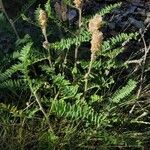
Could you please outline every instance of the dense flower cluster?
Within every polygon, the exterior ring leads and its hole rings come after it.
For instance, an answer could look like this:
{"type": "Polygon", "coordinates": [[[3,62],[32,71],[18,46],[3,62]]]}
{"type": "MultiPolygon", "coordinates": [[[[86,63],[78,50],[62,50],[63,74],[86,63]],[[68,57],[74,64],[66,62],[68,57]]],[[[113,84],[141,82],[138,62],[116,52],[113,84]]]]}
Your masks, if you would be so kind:
{"type": "Polygon", "coordinates": [[[91,52],[95,54],[101,47],[103,38],[103,33],[101,32],[95,32],[92,34],[91,47],[91,52]]]}
{"type": "Polygon", "coordinates": [[[40,9],[39,13],[39,17],[38,20],[40,25],[42,29],[46,27],[47,25],[47,19],[48,21],[46,13],[44,10],[40,9]]]}
{"type": "Polygon", "coordinates": [[[93,33],[94,32],[100,29],[102,25],[102,17],[100,15],[96,14],[89,22],[89,32],[93,33]]]}
{"type": "Polygon", "coordinates": [[[101,47],[103,39],[103,33],[100,31],[99,31],[102,26],[102,17],[100,15],[96,14],[89,22],[89,31],[92,35],[91,46],[91,52],[94,59],[96,55],[96,52],[101,49],[101,47]]]}
{"type": "Polygon", "coordinates": [[[75,7],[80,9],[82,6],[82,4],[83,0],[74,0],[75,7]]]}

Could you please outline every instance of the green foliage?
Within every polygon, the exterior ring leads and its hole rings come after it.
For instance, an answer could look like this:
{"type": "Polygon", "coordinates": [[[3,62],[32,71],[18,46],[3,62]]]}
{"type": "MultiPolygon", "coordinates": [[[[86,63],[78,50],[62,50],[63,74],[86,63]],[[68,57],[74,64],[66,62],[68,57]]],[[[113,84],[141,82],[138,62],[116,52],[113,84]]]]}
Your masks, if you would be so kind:
{"type": "Polygon", "coordinates": [[[5,32],[6,32],[6,31],[11,33],[12,30],[4,15],[4,14],[0,12],[0,32],[3,32],[1,31],[5,32]]]}
{"type": "Polygon", "coordinates": [[[119,90],[115,93],[114,94],[112,97],[112,102],[116,103],[120,103],[122,99],[123,99],[127,96],[129,96],[129,95],[136,87],[136,82],[133,80],[129,80],[127,84],[125,85],[127,86],[125,86],[119,90]]]}
{"type": "Polygon", "coordinates": [[[86,31],[82,30],[84,31],[80,31],[82,32],[77,36],[72,38],[63,39],[59,42],[53,43],[55,44],[50,44],[49,46],[50,48],[54,48],[56,50],[61,50],[62,51],[66,49],[71,49],[69,48],[73,45],[77,45],[76,46],[81,44],[83,42],[88,42],[90,39],[90,33],[86,31]]]}
{"type": "MultiPolygon", "coordinates": [[[[123,108],[122,105],[125,101],[129,104],[134,95],[134,91],[138,84],[136,80],[131,77],[126,83],[118,82],[118,75],[123,82],[125,76],[119,72],[127,71],[127,66],[125,61],[117,59],[126,49],[125,44],[131,40],[135,40],[139,34],[135,33],[121,33],[114,37],[108,39],[104,38],[102,45],[102,49],[98,51],[96,60],[94,60],[88,80],[88,86],[86,91],[85,88],[85,76],[89,68],[90,58],[90,46],[91,35],[88,31],[87,26],[87,22],[85,21],[79,30],[75,28],[72,30],[68,27],[67,22],[64,26],[69,30],[66,32],[55,29],[49,28],[47,30],[52,33],[56,30],[56,38],[51,34],[48,38],[49,43],[42,47],[42,43],[38,43],[28,36],[26,36],[16,42],[17,55],[14,59],[14,62],[7,67],[0,70],[0,89],[4,89],[0,93],[6,99],[12,98],[12,105],[8,104],[5,104],[5,100],[0,105],[0,110],[3,114],[2,118],[8,118],[5,115],[6,110],[11,119],[16,119],[21,125],[19,132],[19,136],[26,137],[28,127],[28,124],[34,128],[33,138],[39,139],[36,141],[41,149],[59,149],[66,149],[73,145],[78,148],[88,142],[93,146],[93,144],[90,140],[94,140],[95,136],[97,142],[105,146],[112,145],[112,146],[124,143],[130,145],[126,138],[118,139],[117,134],[121,137],[125,134],[123,124],[131,125],[128,123],[133,121],[126,112],[130,108],[123,108]],[[78,53],[77,58],[73,55],[78,47],[78,53]],[[10,93],[9,97],[5,97],[4,93],[8,93],[8,89],[10,93]],[[24,94],[18,95],[16,91],[24,94]],[[62,38],[58,40],[57,36],[62,38]]],[[[56,25],[53,14],[52,0],[48,0],[44,5],[50,21],[52,26],[56,25]]],[[[114,9],[120,7],[121,3],[108,6],[97,12],[103,16],[109,13],[114,9]]],[[[26,142],[21,138],[19,138],[20,145],[26,142]]],[[[37,22],[39,7],[35,12],[37,22]]],[[[65,3],[70,4],[70,1],[65,1],[65,3]]],[[[88,20],[86,16],[83,20],[88,20]]],[[[1,122],[5,124],[5,119],[1,122]]],[[[43,46],[45,43],[43,38],[43,40],[43,46]]],[[[8,120],[8,124],[12,121],[8,120]]],[[[134,143],[138,143],[136,140],[134,143]]]]}
{"type": "Polygon", "coordinates": [[[102,46],[102,54],[104,52],[105,56],[106,54],[105,53],[108,52],[108,54],[111,49],[112,51],[112,48],[116,48],[115,47],[120,45],[118,44],[122,44],[123,47],[128,41],[130,41],[132,39],[136,39],[138,35],[138,33],[131,33],[129,34],[123,33],[120,34],[115,37],[112,37],[112,38],[106,41],[105,40],[102,46]]]}
{"type": "Polygon", "coordinates": [[[18,89],[18,86],[21,90],[21,85],[23,81],[21,80],[9,80],[2,82],[0,85],[0,89],[8,89],[13,90],[18,89]]]}
{"type": "Polygon", "coordinates": [[[75,86],[71,85],[71,83],[67,80],[65,80],[63,76],[59,74],[57,76],[53,76],[53,81],[54,85],[58,87],[59,92],[63,95],[63,99],[74,98],[76,98],[76,95],[78,91],[78,87],[80,86],[76,85],[73,85],[75,86]]]}
{"type": "Polygon", "coordinates": [[[12,114],[12,116],[16,117],[20,116],[18,117],[22,116],[23,110],[17,110],[19,109],[15,106],[11,106],[10,104],[7,105],[3,103],[0,103],[0,111],[4,113],[8,112],[8,113],[12,114]]]}
{"type": "Polygon", "coordinates": [[[97,13],[101,15],[102,16],[103,16],[113,11],[114,9],[119,8],[121,7],[122,3],[115,3],[117,4],[112,4],[108,6],[107,6],[104,8],[100,10],[101,11],[97,13]]]}
{"type": "Polygon", "coordinates": [[[63,116],[70,119],[75,120],[87,121],[86,120],[91,123],[92,123],[98,127],[102,127],[102,125],[108,125],[109,121],[109,120],[106,119],[107,115],[108,115],[107,113],[99,114],[95,112],[94,111],[92,108],[85,103],[80,102],[76,104],[70,105],[71,104],[66,104],[64,100],[61,100],[57,101],[53,101],[52,106],[52,112],[55,112],[59,117],[63,116]]]}
{"type": "Polygon", "coordinates": [[[49,18],[50,18],[52,14],[51,10],[52,12],[51,7],[51,0],[48,0],[46,4],[45,5],[45,9],[47,13],[49,18]]]}

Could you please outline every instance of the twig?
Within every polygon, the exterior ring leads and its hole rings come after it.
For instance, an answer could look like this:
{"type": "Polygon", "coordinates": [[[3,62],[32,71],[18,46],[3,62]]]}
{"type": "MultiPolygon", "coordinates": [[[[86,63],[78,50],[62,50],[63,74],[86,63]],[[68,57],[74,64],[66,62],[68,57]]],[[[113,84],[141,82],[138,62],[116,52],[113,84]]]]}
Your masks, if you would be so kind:
{"type": "Polygon", "coordinates": [[[143,35],[142,33],[141,35],[144,46],[144,50],[145,52],[144,55],[143,60],[142,64],[143,62],[141,75],[140,82],[140,87],[138,91],[137,98],[138,99],[140,95],[142,89],[143,83],[144,72],[146,59],[147,57],[147,55],[150,49],[150,44],[147,48],[146,42],[143,35]]]}
{"type": "Polygon", "coordinates": [[[79,14],[79,29],[81,27],[82,23],[82,8],[78,8],[79,14]]]}
{"type": "MultiPolygon", "coordinates": [[[[142,62],[142,68],[140,80],[140,85],[137,95],[136,99],[139,99],[142,89],[143,85],[144,72],[145,68],[145,64],[147,56],[148,53],[150,49],[150,44],[148,47],[146,44],[146,40],[145,42],[144,36],[145,30],[144,33],[139,33],[141,34],[141,38],[143,42],[144,46],[144,51],[145,51],[142,62]]],[[[140,107],[140,105],[137,101],[132,107],[130,111],[129,110],[130,115],[133,111],[137,103],[140,107]]]]}
{"type": "Polygon", "coordinates": [[[51,55],[50,51],[49,44],[47,37],[47,35],[45,39],[46,41],[43,42],[43,46],[48,52],[48,57],[47,58],[49,62],[50,67],[52,68],[53,67],[51,59],[51,55]]]}
{"type": "Polygon", "coordinates": [[[36,91],[34,91],[31,89],[32,92],[39,106],[39,108],[42,112],[45,118],[47,123],[48,123],[50,129],[53,133],[53,130],[50,124],[49,119],[41,103],[40,98],[40,97],[36,91]]]}
{"type": "Polygon", "coordinates": [[[12,20],[13,19],[10,19],[4,7],[3,2],[4,1],[0,0],[0,6],[2,10],[10,24],[14,31],[17,37],[17,39],[21,39],[20,38],[14,24],[12,20]]]}
{"type": "MultiPolygon", "coordinates": [[[[80,33],[81,24],[82,26],[82,8],[77,8],[79,12],[79,24],[78,22],[79,31],[80,33]]],[[[75,61],[74,65],[75,69],[77,66],[77,62],[78,54],[78,50],[80,45],[77,45],[75,49],[75,61]]]]}
{"type": "Polygon", "coordinates": [[[88,71],[85,75],[84,77],[85,79],[85,83],[84,92],[86,92],[88,87],[88,82],[89,76],[91,72],[92,66],[94,60],[94,56],[96,55],[92,54],[91,53],[91,58],[89,66],[88,71]]]}
{"type": "Polygon", "coordinates": [[[76,68],[77,64],[78,52],[79,46],[77,45],[75,49],[75,63],[74,65],[76,68]]]}
{"type": "Polygon", "coordinates": [[[147,122],[134,120],[135,121],[131,121],[131,123],[143,124],[150,125],[150,122],[147,122]]]}
{"type": "Polygon", "coordinates": [[[134,60],[126,61],[125,64],[137,64],[141,65],[141,64],[143,60],[144,59],[137,59],[139,60],[134,60]]]}

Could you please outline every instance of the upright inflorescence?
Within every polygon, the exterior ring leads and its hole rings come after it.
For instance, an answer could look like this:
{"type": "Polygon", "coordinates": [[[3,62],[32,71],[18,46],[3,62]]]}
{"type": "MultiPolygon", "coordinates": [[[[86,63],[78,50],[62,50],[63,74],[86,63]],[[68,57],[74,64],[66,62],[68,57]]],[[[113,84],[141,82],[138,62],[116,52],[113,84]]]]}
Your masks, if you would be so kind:
{"type": "Polygon", "coordinates": [[[40,26],[42,30],[42,32],[45,38],[46,43],[48,43],[48,41],[46,31],[47,24],[48,20],[46,12],[44,10],[40,9],[39,14],[38,21],[40,26]]]}
{"type": "Polygon", "coordinates": [[[40,9],[38,19],[39,24],[42,30],[43,36],[44,34],[45,41],[43,43],[43,47],[48,50],[49,54],[48,60],[49,62],[50,67],[52,68],[51,56],[49,46],[49,42],[48,42],[46,30],[48,19],[46,12],[44,10],[40,9]]]}
{"type": "Polygon", "coordinates": [[[96,58],[96,54],[101,48],[102,43],[103,39],[103,34],[100,30],[102,26],[102,17],[100,15],[96,14],[89,22],[89,31],[92,35],[91,44],[91,60],[89,66],[88,71],[85,75],[84,77],[85,81],[85,90],[84,90],[86,94],[88,84],[88,80],[92,67],[93,62],[96,58]]]}
{"type": "Polygon", "coordinates": [[[102,43],[103,39],[103,34],[100,30],[102,26],[102,17],[100,15],[96,14],[89,22],[89,31],[92,35],[91,44],[91,59],[95,59],[96,55],[96,52],[100,50],[101,48],[102,43]]]}
{"type": "Polygon", "coordinates": [[[91,47],[91,55],[92,53],[93,57],[97,57],[96,56],[97,51],[99,51],[101,47],[103,38],[103,33],[101,32],[97,32],[99,31],[95,32],[92,34],[91,47]]]}
{"type": "Polygon", "coordinates": [[[41,9],[40,8],[39,15],[39,19],[38,17],[39,23],[42,29],[45,28],[46,28],[47,24],[47,15],[45,11],[41,9]]]}

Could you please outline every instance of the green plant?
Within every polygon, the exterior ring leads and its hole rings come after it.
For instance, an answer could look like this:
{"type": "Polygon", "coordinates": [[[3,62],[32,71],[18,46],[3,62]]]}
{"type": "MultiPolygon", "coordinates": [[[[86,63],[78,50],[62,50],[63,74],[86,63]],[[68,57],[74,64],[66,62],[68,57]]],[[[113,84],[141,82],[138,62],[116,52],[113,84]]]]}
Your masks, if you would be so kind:
{"type": "MultiPolygon", "coordinates": [[[[115,88],[113,87],[118,84],[117,77],[123,69],[128,69],[127,61],[120,61],[116,58],[122,54],[125,49],[124,43],[125,45],[129,40],[136,39],[138,35],[137,33],[121,33],[118,35],[109,39],[105,39],[105,35],[103,41],[96,53],[96,58],[92,60],[89,72],[90,53],[90,46],[84,47],[84,43],[89,43],[92,37],[87,28],[89,19],[85,17],[81,24],[81,15],[79,27],[76,31],[67,32],[63,31],[64,37],[58,41],[57,39],[53,39],[53,35],[60,32],[49,31],[49,26],[54,25],[59,25],[54,21],[53,10],[50,6],[50,1],[48,0],[45,5],[46,11],[42,10],[42,16],[44,14],[45,22],[40,21],[40,25],[45,41],[43,42],[43,46],[37,46],[29,36],[27,40],[23,39],[19,40],[17,47],[22,47],[14,63],[11,67],[5,70],[1,70],[0,79],[0,89],[4,89],[0,93],[3,94],[10,90],[12,94],[19,92],[27,93],[26,97],[22,95],[20,104],[18,104],[20,108],[17,111],[16,102],[13,102],[12,106],[1,103],[1,111],[4,112],[6,108],[10,111],[9,113],[17,114],[21,118],[19,122],[25,119],[27,123],[32,124],[30,120],[35,119],[39,124],[35,131],[43,129],[37,137],[40,149],[47,148],[52,149],[69,147],[73,142],[70,140],[74,140],[74,144],[75,148],[85,146],[94,136],[101,137],[98,143],[102,143],[105,146],[110,145],[123,144],[129,144],[127,140],[118,138],[116,129],[114,131],[115,124],[121,125],[131,122],[132,118],[122,115],[127,102],[136,101],[132,93],[137,86],[137,82],[132,79],[125,81],[120,85],[115,88]],[[86,88],[83,88],[85,84],[85,75],[88,71],[88,75],[86,88]],[[47,12],[49,19],[49,24],[45,13],[47,12]],[[85,48],[87,50],[82,53],[81,50],[85,48]],[[60,121],[60,127],[56,124],[60,121]],[[108,133],[107,134],[107,129],[112,132],[108,133]],[[116,140],[112,140],[114,136],[116,140]],[[74,138],[79,137],[79,140],[74,138]],[[108,140],[107,144],[104,143],[108,140]]],[[[120,6],[120,3],[101,9],[103,10],[97,13],[103,16],[110,12],[115,8],[120,6]]],[[[41,9],[39,7],[36,12],[37,19],[38,18],[38,14],[41,9]]],[[[67,27],[66,23],[59,23],[63,26],[67,27]]],[[[135,144],[137,144],[138,140],[135,140],[135,144]]],[[[44,19],[41,15],[40,19],[44,19]]],[[[16,95],[13,99],[17,99],[16,95]]],[[[20,141],[23,143],[26,141],[20,141]]]]}

